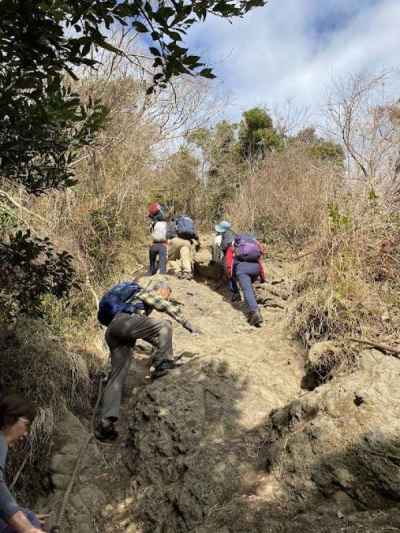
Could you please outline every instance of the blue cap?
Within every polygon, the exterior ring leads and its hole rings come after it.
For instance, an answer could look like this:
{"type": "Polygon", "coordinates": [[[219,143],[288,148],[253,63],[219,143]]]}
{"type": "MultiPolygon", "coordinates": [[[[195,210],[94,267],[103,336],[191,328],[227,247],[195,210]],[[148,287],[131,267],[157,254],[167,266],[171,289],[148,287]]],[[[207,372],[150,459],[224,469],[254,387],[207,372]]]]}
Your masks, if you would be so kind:
{"type": "Polygon", "coordinates": [[[218,233],[224,233],[231,228],[231,224],[227,221],[223,221],[215,225],[215,231],[218,233]]]}

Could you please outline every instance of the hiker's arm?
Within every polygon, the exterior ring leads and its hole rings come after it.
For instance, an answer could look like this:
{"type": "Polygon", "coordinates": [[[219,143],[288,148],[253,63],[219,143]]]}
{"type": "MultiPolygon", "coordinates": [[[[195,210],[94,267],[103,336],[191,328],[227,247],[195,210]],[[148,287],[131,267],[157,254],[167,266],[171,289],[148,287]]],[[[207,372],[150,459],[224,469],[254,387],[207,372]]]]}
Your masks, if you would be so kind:
{"type": "Polygon", "coordinates": [[[165,312],[170,316],[175,319],[180,316],[180,311],[178,307],[171,302],[164,299],[150,291],[141,291],[137,296],[144,304],[147,315],[147,310],[151,311],[151,310],[155,309],[160,312],[165,312]]]}
{"type": "Polygon", "coordinates": [[[150,292],[143,291],[137,296],[142,300],[144,304],[153,308],[160,312],[163,312],[167,314],[186,329],[192,333],[196,333],[197,332],[190,323],[182,316],[180,308],[176,305],[169,301],[164,299],[157,295],[150,292]]]}
{"type": "Polygon", "coordinates": [[[32,525],[32,523],[30,522],[22,511],[18,511],[9,518],[8,523],[16,532],[21,533],[35,533],[43,531],[42,529],[39,529],[32,525]]]}
{"type": "Polygon", "coordinates": [[[233,278],[233,272],[234,258],[233,247],[234,246],[230,245],[227,250],[225,255],[225,259],[226,271],[229,278],[233,278]]]}
{"type": "Polygon", "coordinates": [[[11,493],[10,492],[5,481],[4,476],[3,468],[0,467],[0,518],[6,522],[11,524],[10,520],[15,514],[19,513],[20,509],[11,493]]]}

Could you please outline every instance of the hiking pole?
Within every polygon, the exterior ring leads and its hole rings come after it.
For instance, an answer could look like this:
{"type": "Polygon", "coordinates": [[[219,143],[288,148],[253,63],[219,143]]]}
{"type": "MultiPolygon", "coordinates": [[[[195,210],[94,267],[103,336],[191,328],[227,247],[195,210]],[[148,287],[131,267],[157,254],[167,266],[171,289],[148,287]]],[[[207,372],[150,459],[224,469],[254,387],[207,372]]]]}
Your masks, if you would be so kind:
{"type": "Polygon", "coordinates": [[[199,334],[200,332],[194,328],[190,322],[186,320],[182,319],[175,318],[175,319],[181,326],[192,334],[199,334]]]}

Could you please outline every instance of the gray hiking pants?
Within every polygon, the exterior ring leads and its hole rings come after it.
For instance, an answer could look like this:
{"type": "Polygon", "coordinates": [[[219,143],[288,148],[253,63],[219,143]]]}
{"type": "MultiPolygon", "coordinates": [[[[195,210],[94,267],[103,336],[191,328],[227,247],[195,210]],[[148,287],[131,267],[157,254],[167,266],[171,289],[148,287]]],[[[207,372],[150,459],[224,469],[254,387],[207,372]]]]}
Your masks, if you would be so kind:
{"type": "Polygon", "coordinates": [[[128,375],[132,355],[136,340],[143,339],[155,347],[152,357],[152,365],[158,365],[162,360],[173,358],[172,331],[172,324],[167,320],[158,320],[145,316],[120,313],[112,320],[106,331],[105,338],[110,350],[112,369],[103,394],[101,412],[101,418],[110,418],[115,420],[119,418],[119,414],[123,388],[128,375]]]}

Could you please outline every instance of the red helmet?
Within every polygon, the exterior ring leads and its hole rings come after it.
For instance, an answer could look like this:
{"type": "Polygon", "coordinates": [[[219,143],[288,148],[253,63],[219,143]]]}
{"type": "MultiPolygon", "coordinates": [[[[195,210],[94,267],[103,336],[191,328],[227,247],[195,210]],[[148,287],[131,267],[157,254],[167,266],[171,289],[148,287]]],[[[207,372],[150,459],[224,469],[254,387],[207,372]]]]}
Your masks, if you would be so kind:
{"type": "Polygon", "coordinates": [[[148,212],[149,216],[154,216],[160,212],[161,208],[160,204],[158,202],[154,202],[148,205],[148,212]]]}

